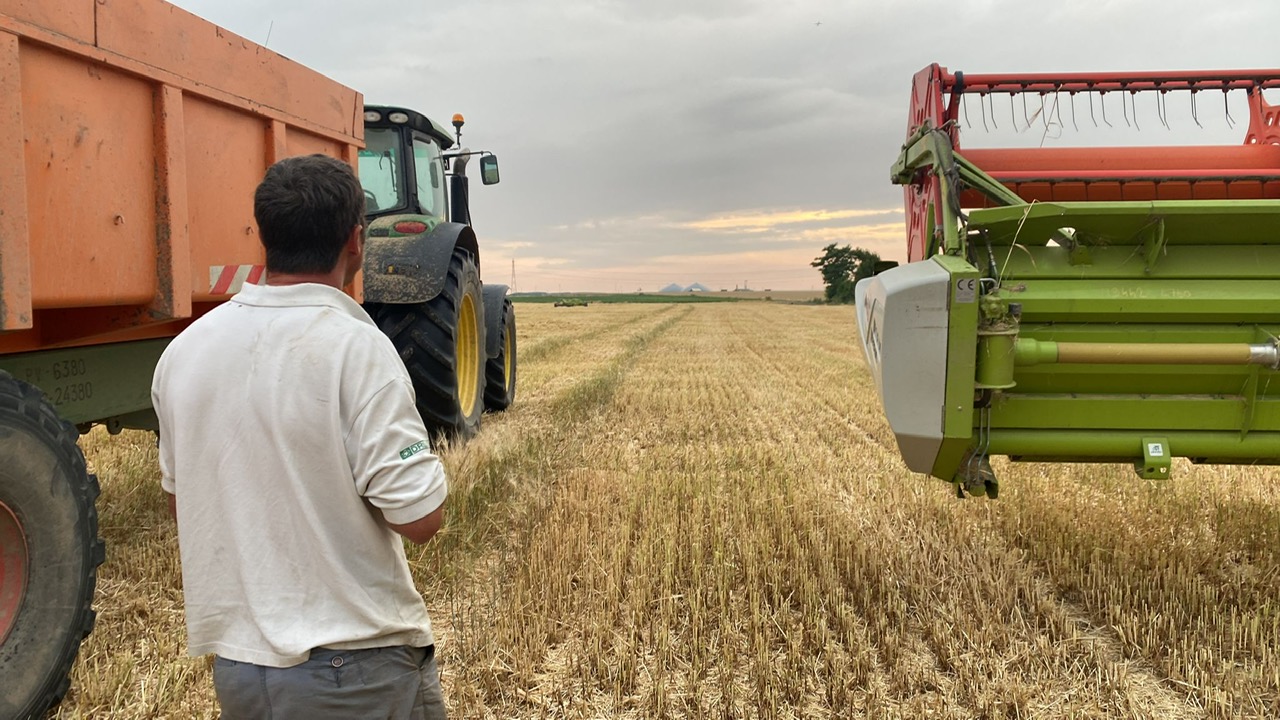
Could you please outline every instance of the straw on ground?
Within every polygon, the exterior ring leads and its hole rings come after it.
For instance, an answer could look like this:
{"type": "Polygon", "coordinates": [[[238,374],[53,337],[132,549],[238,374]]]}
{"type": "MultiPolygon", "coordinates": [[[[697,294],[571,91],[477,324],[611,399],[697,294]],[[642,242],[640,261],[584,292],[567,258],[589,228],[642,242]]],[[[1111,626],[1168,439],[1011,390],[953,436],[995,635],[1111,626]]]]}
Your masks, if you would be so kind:
{"type": "MultiPolygon", "coordinates": [[[[957,501],[947,485],[904,470],[863,364],[850,308],[739,304],[594,306],[569,313],[546,306],[520,305],[520,388],[515,406],[489,418],[475,442],[442,450],[453,477],[447,528],[435,543],[409,551],[415,574],[432,611],[450,710],[455,718],[1259,718],[1280,716],[1280,483],[1272,469],[1176,466],[1176,479],[1152,485],[1121,466],[996,465],[1004,483],[999,501],[957,501]]],[[[87,642],[59,717],[216,717],[207,661],[186,658],[176,541],[159,486],[152,435],[94,433],[82,442],[104,488],[100,509],[110,554],[100,582],[98,628],[87,642]]]]}

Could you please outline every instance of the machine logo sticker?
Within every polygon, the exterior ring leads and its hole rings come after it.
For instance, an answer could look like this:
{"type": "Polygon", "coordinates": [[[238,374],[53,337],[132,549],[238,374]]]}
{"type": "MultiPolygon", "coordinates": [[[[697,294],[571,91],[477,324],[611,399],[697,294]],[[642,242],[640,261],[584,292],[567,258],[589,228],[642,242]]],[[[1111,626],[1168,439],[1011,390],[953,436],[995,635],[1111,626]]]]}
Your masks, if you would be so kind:
{"type": "Polygon", "coordinates": [[[975,302],[978,282],[977,278],[962,278],[955,281],[954,286],[954,303],[958,304],[975,302]]]}
{"type": "Polygon", "coordinates": [[[879,324],[877,315],[878,301],[868,297],[864,303],[867,332],[866,348],[872,362],[877,368],[880,364],[880,357],[881,345],[879,324]]]}
{"type": "Polygon", "coordinates": [[[428,444],[426,440],[422,440],[400,451],[399,455],[402,460],[404,460],[420,452],[428,449],[428,444]]]}

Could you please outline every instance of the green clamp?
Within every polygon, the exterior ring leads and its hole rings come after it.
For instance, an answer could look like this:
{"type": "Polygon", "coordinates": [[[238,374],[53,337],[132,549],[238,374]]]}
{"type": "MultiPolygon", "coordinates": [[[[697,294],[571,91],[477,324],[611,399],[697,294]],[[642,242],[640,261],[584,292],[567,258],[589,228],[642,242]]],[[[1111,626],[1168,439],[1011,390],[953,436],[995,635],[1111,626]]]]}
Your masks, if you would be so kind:
{"type": "Polygon", "coordinates": [[[1148,437],[1142,439],[1142,447],[1143,459],[1141,463],[1135,463],[1135,469],[1140,477],[1144,479],[1168,479],[1171,475],[1172,455],[1166,438],[1148,437]]]}

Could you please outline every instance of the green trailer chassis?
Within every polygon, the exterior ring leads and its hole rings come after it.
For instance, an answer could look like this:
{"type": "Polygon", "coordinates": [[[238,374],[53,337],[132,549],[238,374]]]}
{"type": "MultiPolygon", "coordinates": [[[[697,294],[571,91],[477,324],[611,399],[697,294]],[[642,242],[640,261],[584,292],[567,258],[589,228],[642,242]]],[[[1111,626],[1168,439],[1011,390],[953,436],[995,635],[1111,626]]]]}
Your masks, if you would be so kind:
{"type": "Polygon", "coordinates": [[[40,389],[62,418],[84,429],[95,423],[103,423],[112,433],[124,428],[157,430],[150,392],[152,377],[156,363],[172,338],[159,339],[40,351],[0,356],[0,369],[40,389]]]}

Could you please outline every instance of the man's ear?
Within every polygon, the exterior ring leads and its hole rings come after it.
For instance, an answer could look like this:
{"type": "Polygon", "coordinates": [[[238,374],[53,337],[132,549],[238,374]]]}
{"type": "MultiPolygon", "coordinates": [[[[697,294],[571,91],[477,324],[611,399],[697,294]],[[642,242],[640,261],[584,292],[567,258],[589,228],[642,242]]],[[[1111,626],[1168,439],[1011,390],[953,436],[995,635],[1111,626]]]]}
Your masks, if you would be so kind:
{"type": "Polygon", "coordinates": [[[344,247],[344,251],[353,255],[362,253],[364,240],[364,226],[358,224],[353,229],[344,247]]]}

